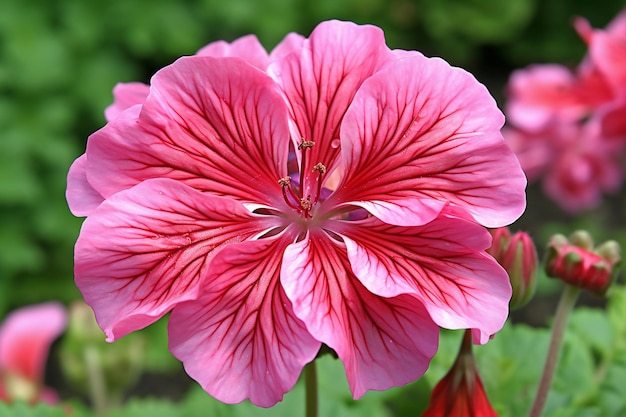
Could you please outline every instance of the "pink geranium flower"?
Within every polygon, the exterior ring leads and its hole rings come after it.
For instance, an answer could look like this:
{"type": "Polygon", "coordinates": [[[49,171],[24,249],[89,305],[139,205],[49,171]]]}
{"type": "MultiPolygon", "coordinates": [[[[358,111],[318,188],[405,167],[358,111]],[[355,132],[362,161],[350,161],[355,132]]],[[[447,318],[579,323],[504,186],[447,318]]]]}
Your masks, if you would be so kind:
{"type": "Polygon", "coordinates": [[[55,391],[43,385],[44,370],[50,347],[54,340],[58,338],[65,329],[67,320],[66,310],[58,303],[51,302],[21,308],[10,313],[0,325],[0,401],[10,402],[16,400],[31,402],[44,401],[50,403],[55,403],[59,400],[55,391]]]}
{"type": "Polygon", "coordinates": [[[255,405],[272,406],[294,385],[304,365],[314,359],[323,343],[333,349],[342,361],[355,399],[370,389],[384,389],[420,378],[437,348],[438,327],[474,329],[475,341],[483,343],[505,323],[511,290],[506,273],[486,252],[491,238],[483,226],[498,227],[514,221],[524,209],[525,177],[499,131],[504,119],[487,90],[467,72],[413,51],[390,51],[379,28],[333,21],[320,24],[307,39],[292,33],[269,54],[260,53],[258,42],[204,49],[208,54],[182,58],[153,76],[148,93],[89,138],[86,153],[70,168],[67,199],[74,214],[87,216],[76,245],[75,280],[110,341],[144,327],[171,311],[169,326],[170,350],[183,362],[188,373],[216,398],[232,403],[249,398],[255,405]]]}
{"type": "Polygon", "coordinates": [[[626,141],[626,120],[623,116],[626,108],[626,11],[622,11],[605,29],[593,29],[586,20],[579,18],[575,21],[575,28],[589,47],[589,51],[575,72],[563,66],[553,64],[533,65],[515,72],[511,75],[507,91],[509,96],[506,108],[509,125],[504,132],[505,138],[519,158],[529,180],[543,178],[544,191],[566,211],[574,213],[596,207],[602,200],[602,194],[616,192],[622,183],[621,161],[626,141]]]}
{"type": "Polygon", "coordinates": [[[626,9],[623,9],[607,26],[605,29],[593,29],[585,19],[581,18],[576,19],[575,26],[581,36],[589,46],[589,54],[588,58],[604,77],[617,94],[622,94],[626,93],[626,9]]]}
{"type": "Polygon", "coordinates": [[[596,119],[583,124],[575,123],[556,122],[538,132],[529,132],[508,127],[503,130],[505,138],[518,157],[530,181],[542,178],[544,191],[566,211],[576,213],[595,207],[601,203],[603,193],[612,193],[617,191],[622,183],[623,174],[620,163],[620,147],[615,143],[605,141],[601,136],[600,126],[596,119]]]}
{"type": "Polygon", "coordinates": [[[626,109],[626,8],[609,23],[605,29],[593,29],[586,20],[580,18],[576,20],[576,28],[589,45],[589,51],[586,60],[587,66],[592,68],[609,88],[611,100],[598,109],[597,117],[602,129],[602,135],[608,139],[626,142],[626,122],[624,116],[626,109]]]}

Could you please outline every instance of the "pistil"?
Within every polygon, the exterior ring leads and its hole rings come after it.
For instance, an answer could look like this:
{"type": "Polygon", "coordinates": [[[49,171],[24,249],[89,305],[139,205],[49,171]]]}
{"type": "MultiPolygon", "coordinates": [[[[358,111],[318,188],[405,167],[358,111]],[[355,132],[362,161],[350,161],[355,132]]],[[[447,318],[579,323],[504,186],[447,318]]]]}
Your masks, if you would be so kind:
{"type": "Polygon", "coordinates": [[[312,172],[317,172],[318,174],[315,180],[316,183],[314,188],[315,194],[313,197],[309,194],[304,195],[307,191],[305,184],[307,176],[304,171],[306,168],[306,160],[307,150],[313,147],[315,142],[303,140],[298,146],[298,150],[301,150],[300,173],[300,181],[299,192],[296,192],[292,186],[290,177],[283,177],[278,180],[279,185],[281,185],[283,197],[288,206],[295,210],[305,218],[311,218],[311,212],[313,208],[319,201],[321,196],[323,175],[326,173],[326,167],[322,163],[318,163],[313,167],[312,172]]]}
{"type": "Polygon", "coordinates": [[[315,143],[312,141],[307,141],[303,139],[301,143],[298,146],[298,148],[301,152],[300,175],[300,187],[301,193],[306,192],[305,182],[306,180],[306,176],[304,171],[306,168],[306,162],[307,151],[313,147],[315,143]]]}

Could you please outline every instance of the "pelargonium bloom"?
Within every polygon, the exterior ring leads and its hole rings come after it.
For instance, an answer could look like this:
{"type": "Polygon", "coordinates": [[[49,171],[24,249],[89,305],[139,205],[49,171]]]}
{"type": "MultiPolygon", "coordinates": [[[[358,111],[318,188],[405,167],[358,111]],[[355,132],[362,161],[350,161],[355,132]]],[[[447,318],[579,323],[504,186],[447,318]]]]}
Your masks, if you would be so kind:
{"type": "Polygon", "coordinates": [[[620,145],[613,141],[606,141],[601,135],[601,127],[597,120],[591,120],[584,124],[568,122],[556,122],[537,132],[531,132],[509,126],[503,129],[503,134],[511,148],[517,155],[529,181],[542,179],[542,185],[545,192],[565,210],[571,213],[577,213],[597,206],[602,200],[603,193],[613,193],[620,189],[623,179],[620,145]]]}
{"type": "Polygon", "coordinates": [[[626,108],[626,8],[604,29],[593,29],[585,19],[577,18],[574,26],[589,47],[588,53],[574,71],[561,65],[549,64],[533,65],[516,71],[511,75],[507,89],[508,101],[506,106],[508,126],[503,134],[520,159],[529,181],[545,175],[544,188],[547,194],[566,210],[574,213],[594,207],[600,203],[603,193],[611,193],[619,189],[623,178],[622,157],[626,143],[626,120],[623,116],[626,108]]]}
{"type": "Polygon", "coordinates": [[[0,325],[0,400],[9,402],[19,400],[30,402],[44,401],[50,403],[55,403],[59,400],[55,391],[43,385],[44,370],[50,347],[54,340],[58,338],[65,329],[67,321],[67,313],[63,306],[55,302],[50,302],[41,304],[23,307],[10,313],[0,325]]]}
{"type": "Polygon", "coordinates": [[[211,44],[194,56],[183,57],[153,76],[148,90],[119,107],[106,126],[88,138],[86,153],[73,164],[68,177],[68,202],[75,215],[87,215],[75,248],[75,280],[110,342],[150,324],[169,312],[169,348],[184,364],[186,371],[216,398],[232,404],[248,398],[259,406],[272,406],[294,385],[304,365],[314,359],[323,343],[333,349],[342,361],[355,399],[370,389],[380,390],[413,381],[423,374],[438,345],[438,327],[473,329],[476,342],[483,343],[505,323],[511,290],[505,271],[486,253],[491,237],[484,227],[499,227],[514,221],[523,212],[525,179],[518,162],[499,134],[504,119],[485,87],[465,71],[419,53],[389,49],[379,28],[335,21],[321,23],[307,39],[291,33],[268,55],[252,36],[227,44],[211,44]]]}

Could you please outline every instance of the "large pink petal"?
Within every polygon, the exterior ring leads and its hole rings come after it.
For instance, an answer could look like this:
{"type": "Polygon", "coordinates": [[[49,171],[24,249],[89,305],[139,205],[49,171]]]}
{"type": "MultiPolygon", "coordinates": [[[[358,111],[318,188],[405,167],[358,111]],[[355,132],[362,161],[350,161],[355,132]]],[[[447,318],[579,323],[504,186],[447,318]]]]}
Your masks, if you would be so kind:
{"type": "Polygon", "coordinates": [[[84,222],[75,250],[75,280],[86,301],[94,310],[99,324],[110,342],[154,322],[179,302],[196,298],[202,279],[208,274],[211,260],[223,245],[247,239],[271,227],[274,216],[253,216],[240,204],[233,200],[201,193],[176,181],[167,179],[147,180],[111,197],[101,204],[84,222]]]}
{"type": "Polygon", "coordinates": [[[37,386],[43,382],[43,373],[51,344],[58,338],[65,329],[67,322],[67,312],[61,304],[54,302],[49,302],[21,308],[10,313],[0,325],[0,371],[17,375],[31,382],[37,386]]]}
{"type": "Polygon", "coordinates": [[[127,83],[118,83],[113,89],[114,102],[104,110],[107,121],[110,121],[116,118],[125,110],[135,105],[144,103],[149,93],[149,85],[139,82],[131,82],[127,83]]]}
{"type": "Polygon", "coordinates": [[[187,373],[201,384],[206,391],[223,402],[237,403],[249,398],[252,403],[265,407],[271,406],[282,399],[283,395],[293,387],[304,365],[315,358],[321,344],[309,334],[304,325],[293,313],[291,303],[280,286],[279,279],[283,252],[289,241],[285,236],[233,244],[219,253],[212,264],[210,276],[205,283],[198,299],[177,305],[173,311],[169,322],[170,350],[184,363],[187,373]]]}
{"type": "MultiPolygon", "coordinates": [[[[328,21],[317,26],[308,39],[303,41],[299,53],[286,54],[284,49],[295,48],[298,39],[288,38],[286,45],[280,45],[274,54],[287,56],[270,66],[269,71],[282,87],[291,106],[292,116],[295,125],[294,140],[298,141],[302,139],[316,143],[309,153],[303,172],[311,174],[313,165],[322,162],[328,169],[333,165],[339,153],[339,128],[342,118],[361,83],[392,58],[391,52],[385,44],[384,35],[379,28],[372,26],[359,26],[350,22],[328,21]]],[[[304,195],[313,193],[304,191],[304,195]]]]}
{"type": "Polygon", "coordinates": [[[346,176],[334,195],[327,200],[329,208],[345,202],[361,206],[385,222],[398,225],[420,225],[432,220],[448,201],[467,210],[481,224],[492,227],[508,224],[518,218],[525,208],[525,177],[515,156],[505,144],[500,132],[504,118],[486,89],[474,79],[472,75],[437,58],[427,58],[415,53],[380,71],[364,82],[345,116],[341,129],[341,143],[346,176]]]}
{"type": "Polygon", "coordinates": [[[236,57],[244,59],[248,63],[262,70],[266,68],[269,63],[269,59],[268,54],[255,35],[248,35],[237,39],[231,43],[220,41],[213,42],[200,49],[196,55],[201,56],[224,57],[236,57]]]}
{"type": "Polygon", "coordinates": [[[69,170],[67,180],[66,199],[71,212],[76,216],[88,216],[94,209],[98,207],[103,200],[103,198],[90,184],[87,179],[86,172],[87,162],[86,155],[84,154],[74,161],[69,170]]]}
{"type": "Polygon", "coordinates": [[[91,185],[106,198],[117,192],[149,178],[170,178],[179,180],[197,189],[235,198],[241,201],[261,203],[273,206],[284,204],[277,180],[285,176],[289,140],[287,107],[274,82],[259,70],[236,58],[184,57],[158,72],[152,79],[151,91],[137,119],[120,116],[90,137],[87,147],[87,177],[91,185]]]}
{"type": "Polygon", "coordinates": [[[500,330],[508,315],[508,303],[511,296],[511,287],[507,274],[494,259],[484,252],[492,242],[486,229],[470,221],[447,215],[442,215],[429,223],[418,227],[401,227],[385,224],[374,218],[333,227],[343,237],[354,273],[368,290],[383,297],[392,297],[401,294],[410,294],[418,298],[425,306],[433,320],[441,327],[452,329],[470,328],[479,329],[481,333],[481,343],[486,343],[491,335],[500,330]]]}
{"type": "Polygon", "coordinates": [[[379,297],[366,289],[353,274],[343,245],[320,232],[314,232],[305,239],[288,247],[285,253],[281,275],[281,281],[298,317],[304,321],[313,336],[335,350],[343,363],[353,395],[357,399],[370,389],[382,390],[416,380],[425,372],[438,344],[438,329],[429,316],[421,302],[408,294],[389,298],[379,297]]]}

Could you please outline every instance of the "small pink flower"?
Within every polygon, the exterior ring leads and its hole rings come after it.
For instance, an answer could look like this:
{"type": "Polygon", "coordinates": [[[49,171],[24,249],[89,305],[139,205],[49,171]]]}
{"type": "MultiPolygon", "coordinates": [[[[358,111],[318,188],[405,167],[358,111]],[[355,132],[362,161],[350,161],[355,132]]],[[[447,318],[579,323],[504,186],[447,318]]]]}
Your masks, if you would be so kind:
{"type": "Polygon", "coordinates": [[[605,140],[601,135],[601,129],[598,119],[593,119],[584,124],[573,122],[555,122],[538,132],[530,132],[510,127],[503,129],[504,136],[512,150],[517,155],[524,170],[527,174],[529,181],[541,180],[545,193],[567,212],[576,213],[598,206],[604,193],[614,193],[620,188],[623,178],[623,172],[621,166],[621,147],[619,143],[605,140]]]}
{"type": "Polygon", "coordinates": [[[485,343],[505,322],[511,290],[505,271],[485,252],[491,238],[483,226],[498,227],[514,221],[524,209],[525,177],[499,132],[503,119],[488,91],[467,72],[413,51],[390,51],[379,28],[335,21],[321,23],[307,39],[291,33],[267,57],[266,67],[253,60],[248,47],[234,55],[183,57],[153,76],[146,99],[125,110],[89,138],[86,152],[71,168],[68,180],[68,203],[76,215],[88,215],[76,245],[75,280],[110,341],[148,325],[171,311],[169,326],[170,349],[205,390],[224,402],[235,403],[248,398],[260,407],[274,405],[294,385],[304,365],[314,359],[323,343],[333,349],[342,361],[355,399],[371,388],[379,390],[413,381],[424,373],[437,347],[438,327],[474,329],[476,342],[485,343]]]}
{"type": "Polygon", "coordinates": [[[623,96],[626,92],[626,8],[609,23],[605,29],[593,29],[586,20],[580,18],[575,22],[575,26],[583,38],[588,43],[589,51],[588,58],[591,62],[605,78],[609,84],[613,89],[615,96],[623,96]]]}
{"type": "Polygon", "coordinates": [[[16,400],[31,402],[43,401],[55,404],[58,400],[56,393],[51,389],[43,386],[44,370],[50,347],[54,340],[58,338],[65,329],[67,320],[66,310],[60,304],[53,302],[24,307],[10,313],[0,325],[0,400],[10,402],[16,400]]]}
{"type": "Polygon", "coordinates": [[[509,122],[519,128],[531,132],[541,131],[556,118],[564,121],[570,122],[588,114],[590,105],[585,94],[585,88],[573,72],[564,66],[553,64],[544,64],[542,65],[533,65],[527,68],[514,71],[511,75],[507,88],[508,100],[506,106],[506,112],[509,122]]]}
{"type": "Polygon", "coordinates": [[[585,19],[577,19],[576,27],[588,44],[589,50],[586,60],[587,64],[603,81],[607,85],[610,92],[610,99],[605,102],[603,106],[598,107],[596,117],[600,123],[603,137],[626,143],[626,119],[624,115],[626,111],[626,8],[604,29],[593,29],[585,19]]]}

